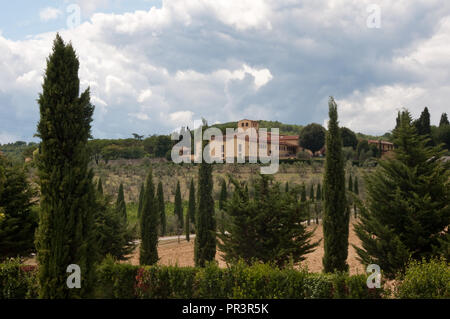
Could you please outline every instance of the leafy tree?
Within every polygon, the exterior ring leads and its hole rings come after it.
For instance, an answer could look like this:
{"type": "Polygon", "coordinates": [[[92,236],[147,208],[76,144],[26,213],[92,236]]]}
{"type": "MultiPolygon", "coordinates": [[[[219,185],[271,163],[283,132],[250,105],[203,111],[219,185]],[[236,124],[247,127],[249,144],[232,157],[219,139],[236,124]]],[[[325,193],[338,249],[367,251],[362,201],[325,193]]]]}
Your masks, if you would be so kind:
{"type": "Polygon", "coordinates": [[[342,153],[342,145],[341,132],[338,125],[338,118],[337,105],[331,96],[329,103],[329,115],[328,130],[326,138],[326,155],[324,181],[324,196],[325,200],[324,205],[323,228],[324,238],[324,251],[323,264],[325,272],[344,271],[348,270],[347,260],[348,252],[349,218],[349,213],[346,201],[346,194],[344,164],[342,153]]]}
{"type": "Polygon", "coordinates": [[[220,232],[218,244],[220,249],[224,254],[225,261],[231,264],[242,258],[248,264],[258,261],[267,263],[272,262],[281,267],[286,266],[291,260],[296,263],[305,259],[305,255],[314,250],[318,243],[310,243],[314,231],[308,231],[303,223],[306,218],[306,213],[300,209],[295,193],[281,191],[280,184],[270,184],[271,178],[262,174],[255,186],[255,197],[250,199],[244,185],[233,179],[231,181],[235,188],[232,197],[227,203],[226,207],[230,220],[225,230],[220,232]]]}
{"type": "Polygon", "coordinates": [[[157,192],[158,209],[160,218],[161,230],[161,236],[165,236],[167,231],[166,228],[167,226],[165,208],[165,203],[164,199],[163,186],[161,181],[159,181],[157,192]]]}
{"type": "Polygon", "coordinates": [[[369,145],[367,140],[361,140],[360,142],[359,140],[356,150],[358,158],[359,159],[362,153],[367,152],[369,149],[369,145]]]}
{"type": "Polygon", "coordinates": [[[33,198],[36,194],[27,181],[25,173],[23,169],[5,164],[0,155],[0,261],[6,258],[10,258],[27,255],[35,250],[34,239],[34,235],[37,224],[37,216],[32,212],[33,198]]]}
{"type": "Polygon", "coordinates": [[[424,136],[418,134],[408,111],[402,111],[399,126],[393,132],[394,142],[398,147],[394,150],[395,158],[380,161],[378,169],[373,173],[365,177],[365,183],[367,190],[367,200],[366,205],[360,204],[360,221],[355,227],[356,233],[362,242],[362,248],[355,247],[362,262],[366,264],[375,263],[379,265],[383,271],[389,278],[393,278],[397,272],[403,272],[409,259],[419,260],[423,258],[429,258],[438,253],[444,254],[448,244],[448,226],[450,222],[450,196],[448,184],[450,176],[450,163],[442,161],[443,151],[438,147],[427,146],[428,139],[424,136]]]}
{"type": "Polygon", "coordinates": [[[314,153],[320,150],[324,146],[325,140],[325,135],[326,131],[320,124],[312,123],[305,127],[302,131],[299,139],[299,143],[301,147],[309,150],[314,153]]]}
{"type": "Polygon", "coordinates": [[[441,115],[440,124],[439,122],[439,127],[446,126],[446,125],[450,125],[450,122],[449,121],[446,113],[444,113],[441,115]]]}
{"type": "Polygon", "coordinates": [[[195,180],[191,179],[189,195],[188,214],[190,218],[191,222],[191,223],[195,224],[195,217],[196,207],[195,190],[194,181],[195,180]]]}
{"type": "Polygon", "coordinates": [[[345,147],[351,147],[355,150],[358,144],[358,140],[356,134],[351,130],[345,127],[341,127],[341,134],[344,148],[345,147]]]}
{"type": "MultiPolygon", "coordinates": [[[[195,263],[196,267],[205,267],[206,262],[214,260],[216,252],[216,225],[215,218],[214,201],[212,195],[213,190],[212,169],[212,165],[202,160],[199,168],[198,179],[198,207],[196,211],[196,231],[194,255],[195,263]]],[[[203,140],[203,146],[206,144],[203,140]]]]}
{"type": "Polygon", "coordinates": [[[124,196],[123,184],[121,183],[119,187],[118,197],[117,198],[116,205],[116,209],[119,215],[122,218],[125,225],[127,224],[127,215],[126,204],[124,196]]]}
{"type": "Polygon", "coordinates": [[[94,108],[90,101],[89,88],[80,95],[80,81],[78,77],[79,62],[71,44],[66,45],[58,33],[53,45],[53,52],[47,60],[47,68],[44,75],[43,90],[39,97],[40,117],[36,135],[42,139],[38,163],[38,170],[41,193],[40,202],[40,218],[37,236],[37,244],[39,268],[40,294],[41,298],[76,298],[89,296],[95,280],[94,276],[96,251],[94,219],[95,188],[93,182],[93,172],[87,167],[90,161],[87,143],[90,136],[92,117],[94,108]],[[76,264],[81,268],[83,275],[80,289],[69,289],[66,284],[67,278],[67,267],[72,264],[76,264]]]}
{"type": "Polygon", "coordinates": [[[151,169],[146,179],[145,189],[144,202],[140,220],[141,237],[140,256],[140,265],[153,265],[157,263],[159,259],[157,250],[158,238],[158,228],[159,224],[158,205],[155,196],[152,171],[151,169]]]}

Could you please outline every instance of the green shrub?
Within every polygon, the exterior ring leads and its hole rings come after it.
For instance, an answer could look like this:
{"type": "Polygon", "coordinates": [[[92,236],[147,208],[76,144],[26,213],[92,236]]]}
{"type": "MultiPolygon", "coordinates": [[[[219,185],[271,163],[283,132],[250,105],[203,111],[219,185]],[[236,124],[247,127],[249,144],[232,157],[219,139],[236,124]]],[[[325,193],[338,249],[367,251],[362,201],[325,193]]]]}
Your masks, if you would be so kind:
{"type": "Polygon", "coordinates": [[[412,261],[406,270],[404,277],[399,277],[400,283],[397,287],[395,293],[396,297],[404,299],[427,299],[431,298],[436,299],[441,298],[450,299],[450,270],[449,263],[443,259],[435,259],[428,262],[424,260],[422,261],[412,261]]]}
{"type": "Polygon", "coordinates": [[[116,263],[113,257],[109,256],[97,267],[97,274],[96,297],[104,299],[131,299],[135,298],[135,287],[137,272],[139,267],[128,264],[120,264],[116,263]]]}
{"type": "Polygon", "coordinates": [[[0,299],[30,299],[37,298],[38,294],[38,287],[37,268],[34,266],[22,265],[19,259],[9,259],[0,265],[0,299]]]}

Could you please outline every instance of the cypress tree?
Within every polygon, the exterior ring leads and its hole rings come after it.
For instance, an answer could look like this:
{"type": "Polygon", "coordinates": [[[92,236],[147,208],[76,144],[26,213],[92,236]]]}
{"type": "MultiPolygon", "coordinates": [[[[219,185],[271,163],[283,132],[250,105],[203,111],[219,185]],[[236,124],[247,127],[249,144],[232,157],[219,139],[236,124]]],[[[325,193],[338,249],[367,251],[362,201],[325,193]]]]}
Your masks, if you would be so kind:
{"type": "Polygon", "coordinates": [[[337,105],[331,96],[329,103],[329,116],[328,129],[326,139],[326,158],[325,165],[324,186],[323,190],[325,199],[324,206],[323,226],[324,240],[324,251],[323,264],[325,272],[344,271],[348,271],[347,259],[348,253],[349,217],[349,213],[346,201],[346,191],[345,182],[344,161],[342,153],[342,145],[341,132],[338,125],[338,118],[337,105]]]}
{"type": "MultiPolygon", "coordinates": [[[[357,176],[355,176],[354,181],[354,192],[356,196],[359,196],[359,192],[358,181],[357,176]]],[[[355,201],[354,204],[354,217],[357,218],[357,205],[355,201]]]]}
{"type": "Polygon", "coordinates": [[[185,215],[185,227],[186,241],[190,242],[190,221],[189,214],[188,211],[185,215]]]}
{"type": "Polygon", "coordinates": [[[179,235],[182,233],[184,221],[183,216],[183,212],[181,195],[180,184],[178,180],[175,195],[174,210],[174,214],[177,218],[177,234],[179,235]]]}
{"type": "Polygon", "coordinates": [[[97,190],[99,194],[103,195],[104,193],[103,191],[102,180],[103,179],[99,178],[97,186],[97,190]]]}
{"type": "Polygon", "coordinates": [[[448,226],[450,222],[450,190],[448,183],[450,176],[450,162],[444,162],[442,159],[445,152],[438,147],[427,146],[428,139],[424,136],[418,134],[412,122],[409,112],[405,111],[401,115],[401,121],[399,127],[393,131],[393,141],[397,147],[394,151],[394,157],[380,161],[376,171],[365,177],[366,192],[367,196],[366,205],[359,205],[359,222],[355,227],[355,231],[362,243],[362,247],[355,248],[362,262],[366,264],[373,263],[378,264],[388,278],[392,278],[399,272],[403,272],[409,259],[419,260],[441,254],[448,255],[448,226]]]}
{"type": "Polygon", "coordinates": [[[90,101],[89,88],[80,95],[80,81],[78,77],[79,63],[75,52],[71,44],[66,45],[58,34],[53,45],[53,51],[47,60],[47,66],[44,77],[43,90],[39,97],[40,117],[37,136],[41,138],[38,170],[41,194],[40,201],[41,208],[39,226],[37,234],[37,244],[39,268],[40,298],[56,298],[85,297],[89,296],[94,282],[94,265],[96,253],[95,249],[94,216],[95,188],[93,182],[93,172],[88,168],[89,156],[87,141],[90,136],[92,117],[94,108],[90,101]],[[77,264],[82,272],[81,289],[69,289],[66,284],[68,274],[67,267],[72,264],[77,264]]]}
{"type": "Polygon", "coordinates": [[[116,203],[116,209],[119,215],[122,219],[125,225],[127,224],[127,213],[126,204],[124,196],[123,184],[121,182],[119,189],[118,195],[116,203]]]}
{"type": "Polygon", "coordinates": [[[144,182],[143,184],[142,182],[139,195],[138,212],[138,218],[140,218],[142,211],[143,207],[143,203],[145,192],[144,182]]]}
{"type": "Polygon", "coordinates": [[[314,193],[314,184],[311,184],[310,189],[310,195],[309,197],[311,202],[314,202],[315,198],[314,193]]]}
{"type": "Polygon", "coordinates": [[[307,202],[306,191],[306,187],[304,183],[303,183],[301,187],[301,192],[300,196],[301,196],[300,202],[301,210],[306,212],[307,218],[307,224],[309,227],[310,223],[310,213],[309,206],[307,202]]]}
{"type": "Polygon", "coordinates": [[[286,193],[289,192],[289,185],[288,181],[286,181],[285,186],[285,191],[286,193]]]}
{"type": "Polygon", "coordinates": [[[166,234],[166,220],[165,205],[163,187],[161,180],[158,184],[157,194],[158,208],[160,220],[161,230],[161,236],[165,236],[166,234]]]}
{"type": "MultiPolygon", "coordinates": [[[[212,165],[205,162],[203,158],[199,168],[198,179],[198,207],[196,211],[196,232],[194,253],[195,265],[198,267],[205,267],[206,262],[214,260],[216,252],[216,227],[214,206],[214,202],[212,194],[213,190],[212,169],[212,165]]],[[[206,146],[204,140],[202,146],[206,146]]]]}
{"type": "Polygon", "coordinates": [[[158,236],[159,216],[157,208],[157,202],[155,196],[155,191],[153,181],[152,169],[147,176],[145,187],[145,193],[143,203],[143,207],[140,220],[141,237],[140,256],[140,265],[154,265],[159,261],[157,248],[158,240],[158,236]]]}
{"type": "Polygon", "coordinates": [[[348,190],[351,192],[353,192],[353,185],[352,176],[350,173],[348,183],[348,190]]]}
{"type": "Polygon", "coordinates": [[[188,214],[190,218],[191,222],[191,223],[195,224],[195,219],[196,205],[195,192],[195,188],[193,179],[191,179],[189,195],[189,199],[188,214]]]}
{"type": "Polygon", "coordinates": [[[26,256],[30,253],[35,251],[34,239],[34,235],[37,224],[37,216],[32,212],[33,198],[36,194],[28,183],[26,175],[22,168],[8,165],[4,168],[0,155],[0,262],[6,258],[14,258],[20,256],[26,256]]]}
{"type": "Polygon", "coordinates": [[[225,179],[222,179],[221,186],[221,191],[219,201],[219,209],[222,210],[224,209],[225,201],[226,203],[228,195],[227,192],[227,188],[225,179]]]}
{"type": "Polygon", "coordinates": [[[319,224],[319,216],[321,212],[322,208],[322,197],[323,195],[321,189],[321,185],[322,184],[318,183],[316,191],[316,201],[315,205],[316,213],[316,224],[319,224]]]}
{"type": "Polygon", "coordinates": [[[449,121],[446,113],[444,113],[441,115],[440,124],[439,122],[439,127],[444,127],[442,126],[450,125],[450,122],[449,121]]]}

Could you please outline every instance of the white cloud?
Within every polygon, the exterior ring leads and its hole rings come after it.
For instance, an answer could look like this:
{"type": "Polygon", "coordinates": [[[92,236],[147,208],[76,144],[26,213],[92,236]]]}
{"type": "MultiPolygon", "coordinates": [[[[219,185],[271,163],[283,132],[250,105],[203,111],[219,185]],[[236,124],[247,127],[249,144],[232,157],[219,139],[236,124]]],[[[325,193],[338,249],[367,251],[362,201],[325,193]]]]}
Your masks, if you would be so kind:
{"type": "MultiPolygon", "coordinates": [[[[266,0],[242,1],[172,0],[162,2],[162,7],[122,14],[95,13],[90,20],[73,29],[59,32],[66,41],[72,41],[80,60],[80,75],[82,90],[90,85],[92,101],[96,106],[93,136],[123,137],[134,131],[142,134],[167,133],[172,129],[193,121],[193,117],[205,117],[210,123],[237,120],[242,117],[279,120],[286,123],[322,122],[327,116],[327,97],[332,94],[338,102],[341,123],[355,130],[370,133],[383,133],[393,127],[397,108],[408,107],[416,114],[428,105],[434,122],[447,107],[450,97],[448,92],[450,57],[450,2],[442,0],[395,1],[379,0],[382,10],[382,29],[373,30],[366,27],[366,7],[372,0],[336,0],[328,1],[304,0],[266,0]]],[[[21,41],[13,41],[0,34],[0,125],[2,131],[21,136],[33,136],[39,111],[36,100],[40,91],[46,58],[50,52],[55,32],[36,35],[21,41]]],[[[95,12],[108,5],[107,1],[79,1],[84,17],[88,11],[95,12]]]]}
{"type": "Polygon", "coordinates": [[[41,21],[47,22],[48,21],[57,19],[62,15],[62,11],[60,9],[51,7],[47,7],[47,8],[42,9],[39,14],[41,21]]]}

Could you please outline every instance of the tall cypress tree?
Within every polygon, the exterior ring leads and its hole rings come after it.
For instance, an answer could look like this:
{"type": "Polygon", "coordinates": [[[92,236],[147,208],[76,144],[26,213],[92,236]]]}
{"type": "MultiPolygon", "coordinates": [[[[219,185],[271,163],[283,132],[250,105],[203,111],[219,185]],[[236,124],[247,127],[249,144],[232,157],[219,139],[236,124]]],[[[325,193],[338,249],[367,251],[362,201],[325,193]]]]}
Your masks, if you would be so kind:
{"type": "Polygon", "coordinates": [[[191,179],[189,195],[188,214],[190,218],[191,222],[191,223],[195,224],[195,219],[196,205],[196,201],[194,181],[195,180],[191,179]]]}
{"type": "Polygon", "coordinates": [[[159,210],[160,224],[161,236],[165,236],[166,234],[166,220],[165,205],[163,187],[161,180],[160,182],[159,180],[157,192],[158,212],[159,210]]]}
{"type": "MultiPolygon", "coordinates": [[[[355,176],[354,181],[354,192],[357,197],[359,197],[359,189],[357,176],[355,176]]],[[[354,202],[354,217],[357,218],[357,205],[355,201],[354,202]]]]}
{"type": "Polygon", "coordinates": [[[322,198],[321,185],[322,184],[318,183],[316,191],[316,200],[315,204],[316,218],[316,224],[319,224],[319,216],[322,210],[322,198]]]}
{"type": "Polygon", "coordinates": [[[306,212],[307,220],[307,224],[309,227],[310,223],[310,217],[311,219],[310,213],[309,206],[307,202],[306,187],[304,183],[303,183],[301,187],[301,192],[300,197],[301,195],[300,202],[301,210],[304,212],[306,212]]]}
{"type": "Polygon", "coordinates": [[[323,264],[325,272],[344,271],[348,270],[347,258],[348,254],[349,213],[346,201],[346,191],[344,165],[344,161],[342,153],[342,146],[341,131],[338,125],[338,118],[337,105],[331,96],[329,103],[329,116],[328,129],[326,139],[326,159],[325,163],[324,188],[323,187],[325,201],[324,204],[323,229],[324,237],[324,251],[323,264]]]}
{"type": "Polygon", "coordinates": [[[124,196],[124,191],[122,182],[119,187],[118,197],[117,198],[116,205],[116,209],[119,215],[122,219],[125,225],[126,223],[127,225],[127,213],[126,204],[124,196]]]}
{"type": "Polygon", "coordinates": [[[450,125],[450,122],[449,121],[446,113],[442,113],[439,125],[439,127],[444,127],[442,126],[450,125]]]}
{"type": "MultiPolygon", "coordinates": [[[[203,158],[199,168],[198,179],[198,207],[196,211],[196,231],[194,255],[195,263],[196,267],[204,267],[206,262],[214,260],[216,252],[216,227],[214,206],[214,202],[212,194],[213,190],[212,169],[212,164],[206,163],[203,158]]],[[[206,144],[203,141],[203,146],[206,144]]]]}
{"type": "Polygon", "coordinates": [[[348,190],[351,192],[353,192],[353,183],[352,176],[353,175],[349,174],[348,186],[348,190]]]}
{"type": "Polygon", "coordinates": [[[157,250],[158,238],[159,214],[157,207],[157,202],[155,196],[155,191],[153,181],[152,169],[147,176],[145,187],[145,191],[143,207],[140,220],[141,239],[140,254],[140,265],[152,265],[157,263],[159,259],[157,250]]]}
{"type": "Polygon", "coordinates": [[[182,233],[184,221],[183,216],[183,212],[181,194],[180,184],[178,180],[175,195],[174,210],[174,214],[177,218],[177,234],[179,235],[182,233]]]}
{"type": "Polygon", "coordinates": [[[286,193],[289,192],[289,185],[288,181],[286,181],[285,186],[285,191],[286,193]]]}
{"type": "Polygon", "coordinates": [[[186,241],[190,242],[190,221],[189,214],[190,213],[186,212],[185,217],[185,227],[186,241]]]}
{"type": "Polygon", "coordinates": [[[314,191],[314,184],[311,184],[310,189],[310,195],[309,197],[312,202],[314,202],[315,198],[314,191]]]}
{"type": "Polygon", "coordinates": [[[224,208],[225,203],[227,200],[228,195],[227,192],[227,188],[225,179],[222,179],[221,186],[221,191],[219,201],[219,209],[223,210],[224,208]]]}
{"type": "Polygon", "coordinates": [[[99,178],[97,186],[97,192],[102,195],[104,194],[102,182],[102,180],[103,179],[99,178]]]}
{"type": "Polygon", "coordinates": [[[47,61],[47,66],[44,77],[43,90],[39,97],[40,119],[37,130],[41,140],[38,166],[41,195],[40,200],[41,209],[39,227],[37,234],[37,244],[39,268],[40,294],[41,298],[64,298],[89,296],[94,280],[95,245],[94,222],[94,214],[95,190],[92,170],[88,169],[89,159],[87,143],[91,130],[91,125],[94,108],[90,101],[89,88],[80,95],[80,81],[78,77],[79,62],[71,44],[66,45],[58,34],[53,45],[53,50],[47,61]],[[67,267],[72,264],[77,264],[81,269],[81,289],[69,289],[66,284],[67,276],[67,267]]]}
{"type": "Polygon", "coordinates": [[[142,182],[139,195],[138,212],[138,218],[140,218],[142,211],[143,207],[143,203],[145,192],[144,182],[143,184],[142,182]]]}
{"type": "Polygon", "coordinates": [[[359,215],[360,221],[355,227],[355,231],[362,243],[362,247],[355,247],[361,261],[365,264],[373,263],[378,264],[386,275],[390,278],[403,271],[409,259],[419,260],[441,254],[448,257],[448,226],[450,222],[450,190],[448,182],[450,178],[450,163],[442,160],[445,153],[438,147],[427,146],[427,137],[418,134],[411,120],[410,112],[404,111],[401,115],[401,121],[399,127],[393,131],[394,144],[398,147],[394,150],[394,158],[390,158],[380,161],[377,170],[365,177],[366,192],[367,196],[366,205],[360,205],[359,215]]]}

